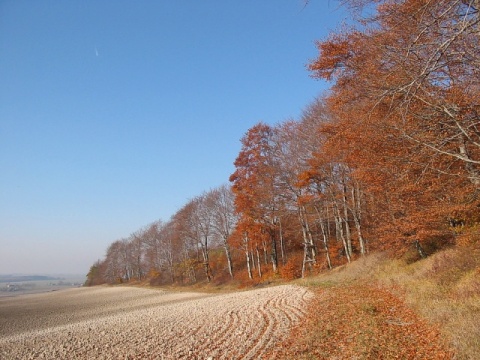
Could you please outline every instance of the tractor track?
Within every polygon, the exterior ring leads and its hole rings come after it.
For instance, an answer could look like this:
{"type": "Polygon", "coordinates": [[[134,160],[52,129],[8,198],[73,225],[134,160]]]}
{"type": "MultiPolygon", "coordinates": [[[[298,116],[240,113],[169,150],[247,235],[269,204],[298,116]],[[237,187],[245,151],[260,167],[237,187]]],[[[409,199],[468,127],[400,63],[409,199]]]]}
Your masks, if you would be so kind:
{"type": "Polygon", "coordinates": [[[290,329],[304,317],[306,306],[313,295],[306,289],[298,286],[285,285],[225,294],[186,293],[129,287],[106,287],[71,289],[54,293],[28,295],[0,300],[0,359],[83,359],[87,358],[106,359],[250,359],[271,358],[275,348],[288,334],[290,329]]]}

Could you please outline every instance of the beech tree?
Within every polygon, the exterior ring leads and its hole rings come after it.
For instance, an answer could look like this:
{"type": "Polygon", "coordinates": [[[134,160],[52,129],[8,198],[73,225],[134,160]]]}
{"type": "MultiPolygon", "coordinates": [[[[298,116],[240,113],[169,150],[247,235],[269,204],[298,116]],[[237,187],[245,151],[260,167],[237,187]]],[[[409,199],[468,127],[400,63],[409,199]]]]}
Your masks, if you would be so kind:
{"type": "Polygon", "coordinates": [[[247,134],[242,139],[242,148],[234,163],[236,168],[235,172],[230,177],[233,191],[235,195],[235,209],[240,216],[240,220],[247,227],[254,222],[261,225],[262,231],[268,234],[270,242],[270,255],[273,271],[277,273],[278,265],[277,232],[278,220],[278,195],[275,174],[276,165],[274,161],[272,143],[273,130],[270,126],[263,123],[259,123],[248,130],[247,134]]]}
{"type": "Polygon", "coordinates": [[[233,278],[233,267],[232,256],[229,241],[237,223],[237,216],[235,212],[234,200],[234,196],[231,188],[226,185],[223,185],[209,192],[207,196],[210,200],[209,202],[212,219],[211,225],[215,233],[220,239],[226,255],[228,271],[231,277],[233,278]]]}
{"type": "Polygon", "coordinates": [[[181,245],[181,261],[176,265],[182,277],[186,277],[190,282],[194,283],[197,281],[196,266],[201,260],[201,256],[199,250],[200,232],[194,215],[195,205],[193,201],[189,201],[174,215],[173,220],[175,224],[175,236],[178,236],[178,240],[181,245]]]}
{"type": "Polygon", "coordinates": [[[105,273],[104,277],[107,282],[112,283],[116,283],[130,280],[130,273],[128,264],[125,257],[125,242],[122,240],[117,240],[110,245],[107,250],[105,260],[105,273]]]}
{"type": "Polygon", "coordinates": [[[143,237],[145,249],[145,259],[149,274],[158,273],[162,267],[162,263],[161,250],[162,246],[160,241],[159,230],[163,225],[163,222],[160,220],[149,225],[143,232],[143,237]]]}
{"type": "Polygon", "coordinates": [[[207,281],[210,282],[212,277],[209,255],[210,246],[213,239],[213,228],[212,224],[213,220],[213,213],[211,210],[213,206],[213,198],[205,193],[192,201],[191,226],[196,228],[195,232],[199,246],[200,246],[203,259],[203,265],[207,281]]]}
{"type": "Polygon", "coordinates": [[[97,260],[90,268],[89,272],[87,274],[87,278],[84,284],[84,286],[91,286],[100,285],[105,283],[104,275],[105,271],[105,262],[100,260],[97,260]]]}
{"type": "MultiPolygon", "coordinates": [[[[305,188],[297,186],[300,174],[307,169],[308,163],[308,153],[307,149],[308,145],[305,138],[300,135],[301,123],[294,121],[286,121],[275,128],[274,148],[278,166],[278,190],[280,195],[282,212],[286,212],[295,213],[298,219],[300,225],[303,242],[303,250],[302,277],[305,276],[305,272],[308,267],[311,271],[313,265],[316,264],[317,249],[314,232],[312,228],[312,215],[305,201],[305,188]]],[[[281,241],[282,256],[285,252],[284,241],[281,241]]],[[[284,235],[280,233],[282,240],[284,235]]]]}
{"type": "Polygon", "coordinates": [[[161,226],[158,233],[160,241],[161,247],[160,255],[162,260],[163,268],[167,270],[170,276],[170,282],[173,283],[175,282],[175,264],[179,261],[180,257],[179,255],[181,247],[181,244],[179,244],[175,235],[175,225],[173,221],[169,221],[161,226]]]}
{"type": "MultiPolygon", "coordinates": [[[[415,245],[423,257],[422,242],[448,237],[448,218],[463,205],[475,201],[478,191],[478,94],[478,54],[472,51],[478,44],[478,1],[371,1],[362,3],[379,3],[376,14],[369,19],[364,28],[344,30],[331,35],[329,39],[318,43],[319,57],[309,65],[314,75],[335,82],[328,100],[329,109],[336,119],[330,140],[334,147],[346,149],[345,160],[354,170],[353,176],[364,184],[375,199],[375,228],[387,246],[415,245]],[[347,140],[349,149],[343,145],[347,140]]],[[[350,4],[359,5],[358,1],[349,1],[350,4]]]]}
{"type": "Polygon", "coordinates": [[[324,168],[324,164],[320,164],[314,159],[325,158],[323,150],[326,139],[326,134],[322,133],[319,129],[326,124],[330,123],[331,119],[323,97],[319,97],[312,102],[304,111],[297,127],[296,138],[300,140],[303,155],[301,159],[304,164],[301,172],[297,174],[297,182],[295,186],[303,190],[302,196],[300,197],[299,201],[305,209],[313,209],[315,220],[315,224],[318,230],[317,235],[321,244],[322,251],[325,255],[325,261],[328,268],[332,269],[332,264],[329,245],[330,231],[330,208],[325,196],[325,182],[326,174],[319,176],[324,168]]]}
{"type": "Polygon", "coordinates": [[[136,232],[131,235],[128,244],[125,245],[129,247],[129,256],[131,257],[132,277],[134,277],[138,280],[144,279],[147,274],[147,270],[145,260],[145,232],[142,228],[141,230],[136,232]]]}
{"type": "Polygon", "coordinates": [[[175,281],[174,276],[175,276],[174,265],[177,260],[179,251],[179,247],[175,240],[173,229],[174,225],[172,221],[166,222],[159,220],[146,227],[148,228],[143,231],[143,238],[145,250],[145,254],[146,268],[148,268],[150,277],[159,277],[165,272],[172,284],[175,281]]]}
{"type": "Polygon", "coordinates": [[[238,249],[245,254],[246,268],[249,279],[253,279],[253,270],[257,270],[258,276],[262,278],[262,263],[260,253],[260,249],[265,243],[266,234],[264,232],[261,224],[253,219],[242,214],[239,218],[229,242],[233,247],[238,249]]]}
{"type": "Polygon", "coordinates": [[[459,161],[463,164],[465,177],[471,181],[477,191],[479,184],[479,101],[479,72],[480,56],[476,50],[479,45],[479,4],[477,0],[405,1],[352,1],[346,3],[357,5],[368,3],[380,3],[377,13],[373,16],[364,31],[353,30],[334,34],[329,40],[318,43],[321,56],[309,66],[316,76],[336,81],[336,89],[348,96],[342,102],[356,100],[356,109],[371,112],[392,119],[389,126],[410,141],[421,145],[432,156],[439,155],[448,157],[442,170],[454,176],[459,176],[457,172],[449,170],[452,162],[459,161]],[[353,93],[361,89],[362,93],[353,93]]]}

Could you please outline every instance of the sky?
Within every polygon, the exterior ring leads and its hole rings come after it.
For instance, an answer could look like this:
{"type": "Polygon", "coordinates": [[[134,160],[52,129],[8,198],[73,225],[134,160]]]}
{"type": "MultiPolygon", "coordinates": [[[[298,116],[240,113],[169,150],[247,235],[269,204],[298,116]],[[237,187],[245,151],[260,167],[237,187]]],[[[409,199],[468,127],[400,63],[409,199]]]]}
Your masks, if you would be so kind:
{"type": "Polygon", "coordinates": [[[0,0],[0,274],[86,274],[93,263],[103,257],[110,244],[159,219],[166,221],[192,198],[227,182],[241,147],[240,140],[250,127],[261,121],[270,124],[299,118],[306,107],[330,85],[311,77],[306,66],[318,54],[314,42],[326,37],[348,18],[335,0],[314,0],[305,5],[305,0],[97,0],[93,1],[77,0],[0,0]]]}

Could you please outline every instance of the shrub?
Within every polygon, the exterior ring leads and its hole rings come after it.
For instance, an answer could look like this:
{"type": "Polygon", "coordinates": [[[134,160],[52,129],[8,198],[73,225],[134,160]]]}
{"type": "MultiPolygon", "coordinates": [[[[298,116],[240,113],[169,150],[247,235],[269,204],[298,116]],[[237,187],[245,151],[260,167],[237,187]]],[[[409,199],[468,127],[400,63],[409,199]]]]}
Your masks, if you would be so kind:
{"type": "Polygon", "coordinates": [[[279,272],[280,276],[285,280],[291,280],[296,279],[301,277],[301,272],[303,259],[303,255],[301,254],[295,254],[289,257],[287,262],[284,266],[280,267],[279,272]]]}

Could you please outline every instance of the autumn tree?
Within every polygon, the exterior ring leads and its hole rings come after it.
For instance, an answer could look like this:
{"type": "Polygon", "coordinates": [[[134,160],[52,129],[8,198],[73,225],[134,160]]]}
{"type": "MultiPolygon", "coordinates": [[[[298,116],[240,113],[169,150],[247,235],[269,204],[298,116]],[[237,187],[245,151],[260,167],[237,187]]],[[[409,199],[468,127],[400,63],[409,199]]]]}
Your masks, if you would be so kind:
{"type": "Polygon", "coordinates": [[[478,46],[478,1],[371,1],[362,3],[378,3],[377,12],[365,23],[365,27],[349,29],[332,34],[329,39],[318,43],[319,57],[309,66],[314,75],[335,82],[328,100],[328,106],[335,119],[330,140],[332,147],[343,148],[345,161],[355,171],[351,174],[366,186],[374,198],[375,226],[387,246],[403,247],[413,243],[423,257],[424,253],[421,244],[430,241],[442,241],[449,236],[448,220],[460,208],[468,208],[468,203],[474,203],[478,192],[478,89],[478,54],[471,50],[478,46]]]}
{"type": "Polygon", "coordinates": [[[91,286],[100,285],[105,283],[104,275],[105,269],[105,262],[100,260],[97,260],[90,268],[88,273],[87,274],[87,278],[84,284],[84,286],[91,286]]]}
{"type": "Polygon", "coordinates": [[[227,265],[229,274],[233,279],[233,267],[232,256],[229,241],[237,223],[237,216],[235,212],[234,199],[233,193],[230,187],[226,185],[223,185],[210,191],[207,195],[209,201],[211,216],[211,225],[215,234],[219,238],[224,249],[227,261],[227,265]]]}
{"type": "Polygon", "coordinates": [[[229,244],[234,248],[238,249],[244,253],[245,257],[247,272],[249,279],[253,279],[253,271],[256,270],[259,278],[262,278],[262,262],[260,253],[260,249],[264,246],[267,237],[260,223],[251,218],[241,215],[236,225],[233,233],[229,239],[229,244]]]}
{"type": "Polygon", "coordinates": [[[149,225],[143,232],[143,236],[145,251],[145,259],[149,274],[159,272],[162,267],[162,262],[161,251],[162,245],[160,241],[159,230],[163,225],[163,222],[160,220],[149,225]]]}
{"type": "Polygon", "coordinates": [[[145,250],[145,265],[149,272],[149,276],[158,278],[165,273],[165,277],[169,279],[171,283],[174,283],[175,272],[174,269],[175,262],[177,261],[180,247],[174,235],[173,229],[174,225],[172,221],[166,222],[158,220],[147,227],[143,232],[143,238],[145,250]]]}
{"type": "Polygon", "coordinates": [[[111,243],[106,252],[105,259],[105,271],[104,276],[105,280],[109,283],[115,283],[122,282],[129,279],[128,264],[125,264],[124,251],[124,243],[121,239],[111,243]]]}
{"type": "MultiPolygon", "coordinates": [[[[294,121],[287,121],[280,124],[275,128],[274,147],[277,167],[278,186],[278,191],[280,195],[282,213],[296,214],[301,229],[303,250],[302,277],[304,276],[307,268],[311,270],[316,261],[318,249],[316,244],[312,221],[313,221],[312,212],[305,200],[305,188],[297,186],[300,174],[307,170],[308,164],[308,139],[302,136],[301,123],[294,121]]],[[[282,232],[280,232],[281,241],[282,259],[284,256],[285,249],[282,232]]]]}
{"type": "Polygon", "coordinates": [[[299,155],[303,162],[303,166],[301,170],[297,175],[297,181],[294,186],[303,190],[299,201],[304,209],[314,213],[318,241],[322,244],[320,247],[325,255],[325,261],[328,269],[332,269],[332,264],[329,244],[331,232],[331,213],[330,206],[326,198],[325,190],[326,190],[325,184],[326,174],[322,173],[324,169],[324,164],[315,161],[318,157],[327,158],[323,153],[326,135],[318,130],[326,124],[331,123],[331,117],[326,106],[324,97],[318,97],[304,110],[298,124],[295,138],[301,143],[301,151],[299,155]]]}
{"type": "Polygon", "coordinates": [[[211,270],[209,254],[212,240],[213,240],[213,215],[212,208],[214,204],[213,202],[214,198],[206,193],[203,194],[195,198],[191,203],[192,207],[191,208],[190,218],[191,222],[190,226],[196,229],[195,233],[197,237],[199,247],[200,245],[203,261],[204,272],[208,282],[210,282],[213,276],[211,270]]]}
{"type": "Polygon", "coordinates": [[[275,173],[276,166],[273,155],[272,146],[273,128],[263,123],[259,123],[248,130],[247,134],[242,139],[242,148],[234,163],[236,170],[230,177],[233,192],[235,196],[235,208],[240,217],[240,222],[251,229],[251,224],[256,223],[260,224],[262,230],[269,235],[270,255],[273,271],[277,273],[278,263],[277,234],[278,218],[278,195],[275,173]]]}
{"type": "Polygon", "coordinates": [[[172,218],[174,225],[174,235],[178,243],[181,244],[180,255],[180,259],[176,266],[180,274],[181,278],[187,278],[189,282],[195,283],[197,281],[196,268],[197,264],[201,261],[199,249],[199,240],[200,236],[199,231],[194,214],[194,202],[190,201],[182,207],[172,218]]]}
{"type": "Polygon", "coordinates": [[[180,250],[183,246],[179,243],[177,235],[175,237],[175,225],[173,221],[168,221],[161,226],[158,230],[158,234],[160,245],[160,254],[162,261],[162,268],[168,272],[170,278],[170,282],[174,284],[175,278],[175,264],[179,261],[180,257],[180,250]]]}
{"type": "Polygon", "coordinates": [[[139,230],[139,231],[132,233],[130,237],[127,245],[125,245],[129,247],[129,254],[130,258],[129,261],[131,265],[132,271],[132,277],[136,278],[137,280],[141,280],[145,278],[147,274],[147,266],[145,260],[145,237],[147,233],[144,229],[139,230]]]}

